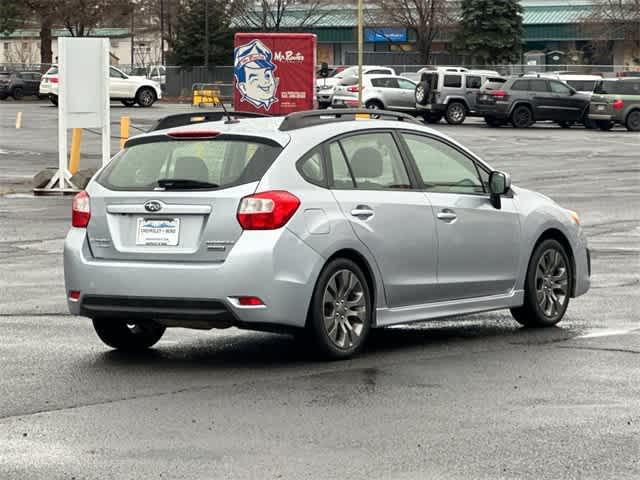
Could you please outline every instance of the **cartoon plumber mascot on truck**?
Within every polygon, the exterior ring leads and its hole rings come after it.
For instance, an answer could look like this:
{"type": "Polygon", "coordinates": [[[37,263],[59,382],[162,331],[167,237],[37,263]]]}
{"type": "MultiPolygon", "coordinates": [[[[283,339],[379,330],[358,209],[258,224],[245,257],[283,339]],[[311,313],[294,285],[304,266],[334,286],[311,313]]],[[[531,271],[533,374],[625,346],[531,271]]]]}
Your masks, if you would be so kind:
{"type": "Polygon", "coordinates": [[[247,101],[258,109],[263,107],[267,112],[277,100],[276,93],[279,80],[274,74],[276,66],[272,61],[272,52],[259,40],[254,40],[249,43],[240,46],[234,49],[234,74],[236,81],[236,87],[241,94],[241,101],[247,101]]]}

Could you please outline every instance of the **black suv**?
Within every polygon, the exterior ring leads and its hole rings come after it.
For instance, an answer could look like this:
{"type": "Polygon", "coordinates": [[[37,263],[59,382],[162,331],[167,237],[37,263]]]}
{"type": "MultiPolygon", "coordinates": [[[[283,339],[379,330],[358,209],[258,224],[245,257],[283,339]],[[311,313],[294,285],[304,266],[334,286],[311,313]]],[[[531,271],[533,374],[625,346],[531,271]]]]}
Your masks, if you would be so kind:
{"type": "Polygon", "coordinates": [[[537,121],[548,120],[554,121],[566,128],[576,122],[584,122],[590,101],[589,96],[578,93],[570,86],[560,80],[532,77],[514,77],[507,80],[501,88],[496,90],[479,92],[476,104],[476,111],[484,116],[486,123],[490,126],[498,126],[511,122],[515,128],[523,128],[531,126],[537,121]]]}
{"type": "Polygon", "coordinates": [[[12,72],[0,71],[0,100],[3,100],[10,96],[17,100],[30,95],[39,96],[40,73],[36,72],[12,72]]]}

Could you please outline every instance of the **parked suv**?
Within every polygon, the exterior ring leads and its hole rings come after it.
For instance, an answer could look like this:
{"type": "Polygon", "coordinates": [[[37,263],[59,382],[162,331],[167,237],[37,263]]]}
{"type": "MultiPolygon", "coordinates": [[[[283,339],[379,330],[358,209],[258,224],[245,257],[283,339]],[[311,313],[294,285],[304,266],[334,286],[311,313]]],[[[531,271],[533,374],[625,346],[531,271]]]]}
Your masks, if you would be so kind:
{"type": "MultiPolygon", "coordinates": [[[[363,88],[362,97],[363,105],[368,109],[383,109],[397,111],[415,112],[414,92],[416,84],[407,78],[393,75],[368,75],[363,77],[363,88]]],[[[332,104],[335,107],[358,107],[358,79],[354,77],[349,77],[338,84],[335,88],[332,104]]]]}
{"type": "Polygon", "coordinates": [[[640,78],[622,78],[617,80],[601,80],[596,86],[595,91],[592,97],[589,112],[589,118],[594,121],[599,128],[603,130],[608,130],[612,128],[615,123],[622,124],[630,131],[640,131],[640,78]]]}
{"type": "Polygon", "coordinates": [[[72,225],[64,245],[65,292],[71,313],[91,318],[97,334],[109,346],[126,350],[147,349],[161,338],[167,326],[205,329],[235,326],[248,329],[298,332],[298,338],[311,340],[326,357],[347,358],[362,349],[371,329],[449,316],[509,308],[517,322],[532,327],[549,327],[561,321],[571,298],[584,294],[590,286],[590,258],[578,215],[537,193],[511,185],[508,174],[495,170],[460,144],[403,113],[360,110],[338,109],[296,112],[284,117],[222,119],[219,112],[179,115],[160,121],[156,129],[127,141],[123,150],[98,172],[72,202],[72,225]]]}
{"type": "Polygon", "coordinates": [[[532,77],[523,76],[509,78],[501,89],[479,94],[476,107],[479,113],[483,115],[487,124],[491,126],[499,126],[510,121],[515,128],[525,128],[533,125],[536,121],[551,120],[564,126],[577,122],[583,122],[589,105],[589,96],[579,93],[562,81],[541,77],[532,77]]]}
{"type": "Polygon", "coordinates": [[[442,67],[435,70],[422,70],[420,80],[415,91],[415,99],[416,107],[423,115],[425,121],[432,123],[439,122],[443,115],[448,124],[462,124],[468,115],[476,115],[476,94],[487,81],[495,82],[504,81],[497,72],[480,70],[457,71],[451,71],[451,68],[442,67]]]}
{"type": "Polygon", "coordinates": [[[26,96],[39,96],[39,92],[40,74],[36,72],[0,72],[0,100],[4,100],[11,95],[16,101],[26,96]]]}

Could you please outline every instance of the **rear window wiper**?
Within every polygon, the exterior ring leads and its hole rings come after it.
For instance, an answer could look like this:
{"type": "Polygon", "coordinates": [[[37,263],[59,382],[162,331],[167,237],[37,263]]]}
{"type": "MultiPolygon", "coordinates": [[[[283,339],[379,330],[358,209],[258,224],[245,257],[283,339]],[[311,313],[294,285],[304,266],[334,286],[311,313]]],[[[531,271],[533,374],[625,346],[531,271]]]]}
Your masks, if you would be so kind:
{"type": "Polygon", "coordinates": [[[186,179],[160,179],[156,182],[158,186],[166,190],[194,189],[200,189],[217,188],[220,186],[217,184],[204,181],[186,179]]]}

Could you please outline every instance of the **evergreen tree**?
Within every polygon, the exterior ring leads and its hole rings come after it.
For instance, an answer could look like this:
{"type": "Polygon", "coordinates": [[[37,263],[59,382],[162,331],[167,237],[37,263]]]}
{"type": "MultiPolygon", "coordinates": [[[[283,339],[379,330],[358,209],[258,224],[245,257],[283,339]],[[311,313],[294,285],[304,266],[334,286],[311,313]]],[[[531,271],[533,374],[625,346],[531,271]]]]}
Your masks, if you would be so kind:
{"type": "Polygon", "coordinates": [[[455,40],[455,48],[458,52],[467,54],[474,58],[474,63],[487,65],[516,62],[520,60],[523,32],[522,21],[523,9],[518,0],[461,0],[461,14],[460,29],[457,33],[455,40]]]}
{"type": "Polygon", "coordinates": [[[218,0],[188,0],[184,6],[184,10],[177,21],[175,42],[170,63],[189,66],[214,65],[218,64],[227,65],[232,64],[233,44],[233,34],[229,28],[229,16],[225,8],[226,1],[218,0]],[[205,11],[207,11],[208,25],[205,25],[205,11]],[[208,49],[205,40],[208,30],[208,49]],[[208,62],[204,57],[208,55],[208,62]]]}

